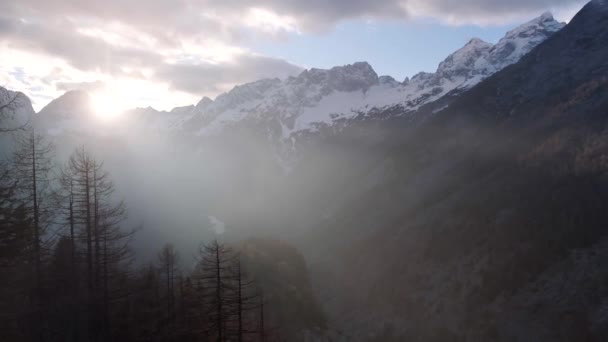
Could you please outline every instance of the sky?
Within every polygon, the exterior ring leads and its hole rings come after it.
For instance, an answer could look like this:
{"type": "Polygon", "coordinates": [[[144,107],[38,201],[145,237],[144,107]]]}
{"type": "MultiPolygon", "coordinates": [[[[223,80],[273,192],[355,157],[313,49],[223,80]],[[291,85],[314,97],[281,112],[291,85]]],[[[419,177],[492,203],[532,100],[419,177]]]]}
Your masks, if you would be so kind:
{"type": "Polygon", "coordinates": [[[585,4],[585,0],[247,0],[3,0],[0,4],[0,86],[20,91],[29,96],[36,111],[66,91],[78,89],[89,91],[98,110],[110,113],[137,107],[151,107],[164,110],[196,103],[205,95],[213,98],[239,84],[270,77],[286,78],[308,68],[328,68],[360,61],[368,61],[379,75],[390,75],[400,81],[421,71],[433,72],[443,59],[474,37],[495,43],[510,29],[550,10],[559,21],[568,21],[585,4]]]}

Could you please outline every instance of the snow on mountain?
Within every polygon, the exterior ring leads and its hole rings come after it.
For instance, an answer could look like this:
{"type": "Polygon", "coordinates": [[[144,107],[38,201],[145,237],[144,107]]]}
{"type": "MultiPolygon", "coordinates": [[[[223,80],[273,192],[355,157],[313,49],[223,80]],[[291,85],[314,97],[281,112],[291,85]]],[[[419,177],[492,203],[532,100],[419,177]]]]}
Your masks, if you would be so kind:
{"type": "Polygon", "coordinates": [[[554,33],[558,31],[565,26],[565,23],[556,22],[551,13],[547,12],[539,17],[510,31],[490,50],[488,58],[489,62],[497,71],[505,67],[518,61],[523,56],[554,33]]]}
{"type": "MultiPolygon", "coordinates": [[[[421,106],[436,100],[448,94],[456,94],[466,90],[505,67],[514,63],[565,25],[554,20],[551,14],[547,13],[510,31],[495,45],[475,38],[441,62],[435,73],[422,72],[400,83],[389,76],[379,76],[367,62],[359,62],[326,70],[314,68],[283,80],[277,79],[265,79],[237,86],[213,100],[205,97],[195,105],[174,108],[170,111],[158,111],[152,108],[141,108],[129,111],[124,120],[130,128],[121,130],[127,133],[134,129],[156,134],[200,137],[217,135],[228,127],[252,123],[266,128],[271,138],[291,141],[293,137],[301,132],[316,132],[320,127],[332,125],[339,121],[360,117],[371,117],[372,113],[395,107],[403,114],[413,113],[421,106]]],[[[65,131],[100,131],[98,123],[91,124],[91,109],[90,100],[87,93],[76,91],[67,93],[49,104],[36,116],[37,120],[50,134],[57,135],[65,131]]],[[[117,129],[106,129],[117,134],[117,129]]]]}
{"type": "Polygon", "coordinates": [[[275,79],[266,79],[238,86],[212,100],[205,97],[195,106],[177,108],[170,112],[157,112],[155,116],[146,114],[149,123],[159,130],[188,132],[200,136],[216,135],[227,127],[249,120],[275,120],[282,129],[280,136],[286,139],[300,131],[315,131],[319,126],[332,124],[339,119],[349,119],[369,112],[373,109],[380,110],[399,105],[404,113],[413,112],[421,106],[454,91],[461,92],[475,85],[484,79],[512,64],[565,25],[556,21],[550,13],[544,14],[510,31],[495,45],[475,38],[441,62],[435,73],[420,73],[400,83],[389,76],[378,76],[368,63],[362,62],[332,68],[328,70],[318,69],[305,70],[300,75],[283,80],[275,79]]]}

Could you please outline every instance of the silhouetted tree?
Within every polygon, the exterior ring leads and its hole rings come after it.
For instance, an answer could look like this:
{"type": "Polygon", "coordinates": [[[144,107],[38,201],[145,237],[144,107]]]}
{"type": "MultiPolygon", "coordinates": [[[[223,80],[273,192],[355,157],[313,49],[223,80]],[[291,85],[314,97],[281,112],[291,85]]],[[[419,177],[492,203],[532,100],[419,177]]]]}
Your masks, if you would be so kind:
{"type": "Polygon", "coordinates": [[[28,285],[31,280],[31,272],[29,272],[31,261],[32,222],[23,205],[16,196],[16,181],[10,176],[8,164],[0,161],[0,289],[0,326],[2,330],[3,341],[17,341],[25,339],[24,331],[20,328],[19,324],[28,312],[27,299],[31,294],[28,290],[28,285]]]}
{"type": "Polygon", "coordinates": [[[21,261],[25,255],[31,244],[30,229],[31,222],[27,218],[25,207],[16,196],[17,182],[11,175],[9,165],[5,162],[0,162],[0,267],[3,269],[21,261]]]}
{"type": "MultiPolygon", "coordinates": [[[[41,329],[44,321],[43,316],[43,297],[44,285],[42,265],[44,243],[43,239],[45,231],[51,221],[51,213],[49,209],[51,194],[51,172],[53,168],[52,159],[53,147],[44,137],[36,133],[32,127],[19,136],[18,143],[13,155],[14,176],[17,182],[17,189],[20,200],[24,204],[27,215],[31,218],[33,231],[31,243],[32,249],[32,260],[34,268],[33,309],[37,312],[40,322],[35,325],[36,329],[41,329]]],[[[42,335],[42,329],[38,332],[42,335]]]]}
{"type": "Polygon", "coordinates": [[[171,334],[171,330],[172,326],[175,322],[175,287],[176,273],[178,268],[177,264],[179,260],[179,256],[172,244],[166,244],[159,253],[158,258],[159,268],[164,277],[166,285],[166,299],[167,309],[165,321],[165,329],[167,333],[167,336],[171,334]]]}
{"type": "Polygon", "coordinates": [[[194,277],[197,287],[198,296],[201,301],[204,312],[203,316],[207,325],[207,333],[209,337],[221,342],[227,340],[227,326],[233,315],[229,303],[229,293],[231,284],[230,269],[232,259],[231,250],[216,240],[208,245],[202,245],[199,252],[200,257],[194,277]]]}
{"type": "Polygon", "coordinates": [[[259,323],[258,327],[259,339],[260,342],[265,342],[267,337],[266,325],[265,318],[265,308],[264,295],[262,294],[260,295],[259,314],[259,323]]]}
{"type": "Polygon", "coordinates": [[[66,165],[62,171],[61,184],[65,193],[67,193],[68,207],[72,207],[68,210],[69,216],[68,220],[72,223],[71,227],[78,225],[82,230],[79,234],[80,238],[85,241],[86,277],[86,294],[88,310],[88,325],[87,330],[90,338],[94,338],[94,333],[93,326],[97,320],[94,314],[96,310],[90,310],[95,307],[94,296],[94,280],[93,239],[93,212],[92,187],[94,160],[83,147],[78,147],[70,157],[66,165]]]}
{"type": "Polygon", "coordinates": [[[246,335],[254,333],[256,330],[251,318],[254,311],[258,306],[257,300],[259,296],[256,293],[255,284],[253,280],[247,279],[245,272],[242,267],[240,255],[234,257],[234,263],[232,266],[231,275],[233,282],[231,289],[231,293],[229,297],[229,303],[236,317],[236,321],[231,332],[235,339],[240,342],[244,341],[246,335]]]}
{"type": "Polygon", "coordinates": [[[81,146],[72,155],[69,159],[61,174],[62,193],[64,217],[70,230],[70,237],[74,240],[78,234],[84,242],[86,259],[87,291],[89,310],[89,334],[92,339],[103,335],[106,339],[110,333],[110,305],[113,298],[118,297],[123,297],[124,294],[112,293],[111,282],[114,274],[120,274],[131,258],[129,243],[134,230],[124,231],[121,226],[126,217],[126,207],[123,201],[117,200],[114,196],[114,186],[108,173],[103,170],[103,163],[97,161],[81,146]],[[81,228],[79,233],[74,232],[77,227],[81,228]]]}

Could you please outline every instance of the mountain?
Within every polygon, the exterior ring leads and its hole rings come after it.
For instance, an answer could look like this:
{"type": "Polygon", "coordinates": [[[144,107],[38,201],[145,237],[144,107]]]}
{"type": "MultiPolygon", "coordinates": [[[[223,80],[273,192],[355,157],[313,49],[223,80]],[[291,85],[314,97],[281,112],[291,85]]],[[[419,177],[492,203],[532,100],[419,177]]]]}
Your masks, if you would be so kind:
{"type": "MultiPolygon", "coordinates": [[[[309,212],[323,212],[312,230],[297,236],[308,240],[303,247],[314,269],[322,302],[328,303],[329,325],[352,334],[343,340],[386,341],[604,341],[608,336],[606,279],[608,203],[608,115],[608,1],[592,0],[562,29],[520,59],[451,101],[448,107],[438,111],[434,105],[424,105],[414,114],[432,117],[412,131],[403,117],[395,116],[380,125],[358,124],[325,141],[325,148],[306,156],[301,164],[322,165],[340,175],[323,179],[310,191],[309,212]]],[[[320,177],[312,169],[295,171],[293,176],[306,185],[320,177]]]]}
{"type": "Polygon", "coordinates": [[[388,76],[379,77],[368,63],[362,62],[332,68],[328,70],[318,69],[305,70],[300,75],[283,80],[275,79],[266,79],[238,86],[228,92],[217,97],[215,101],[205,98],[195,106],[177,108],[169,112],[155,112],[151,110],[137,110],[133,113],[148,125],[157,130],[161,129],[200,136],[216,135],[226,128],[237,124],[265,121],[274,139],[290,139],[305,131],[316,131],[320,127],[330,125],[344,120],[367,115],[391,107],[398,107],[402,113],[414,111],[424,104],[434,101],[447,94],[459,93],[473,86],[494,73],[517,61],[540,43],[562,28],[565,24],[555,21],[549,12],[510,31],[495,45],[474,38],[462,48],[446,58],[439,66],[435,73],[420,73],[400,83],[388,76]]]}
{"type": "MultiPolygon", "coordinates": [[[[283,80],[268,79],[241,85],[215,99],[203,98],[196,104],[161,112],[149,107],[131,111],[118,120],[101,124],[91,112],[89,96],[82,92],[69,92],[54,101],[36,115],[35,124],[53,137],[58,156],[67,157],[76,146],[86,144],[115,177],[121,195],[129,201],[133,220],[146,220],[146,236],[139,241],[166,241],[168,217],[184,217],[179,223],[171,222],[176,231],[189,232],[200,225],[200,217],[191,213],[217,217],[234,231],[265,230],[288,236],[295,230],[306,231],[307,225],[314,226],[319,218],[329,216],[347,200],[343,198],[332,201],[343,187],[358,180],[352,170],[367,170],[371,162],[386,152],[369,153],[377,140],[384,140],[383,134],[373,127],[392,117],[407,120],[414,116],[433,117],[433,112],[419,116],[414,109],[447,99],[443,107],[482,79],[513,62],[563,26],[548,15],[544,15],[510,32],[496,46],[474,40],[444,60],[435,73],[422,73],[401,83],[388,76],[378,76],[368,63],[360,62],[327,70],[313,69],[283,80]],[[369,125],[362,126],[356,137],[341,141],[340,131],[353,132],[366,121],[371,121],[369,125]],[[299,224],[282,222],[290,217],[299,224]],[[171,175],[169,183],[162,175],[171,175]],[[151,211],[149,207],[167,209],[151,211]],[[281,225],[287,233],[278,232],[281,225]],[[335,153],[320,161],[329,152],[335,153]],[[185,192],[190,196],[176,196],[185,192]]],[[[378,170],[376,180],[364,182],[371,187],[394,169],[388,162],[385,170],[378,170]]],[[[346,199],[360,195],[357,187],[352,187],[346,199]]]]}
{"type": "Polygon", "coordinates": [[[69,119],[73,119],[79,117],[90,115],[92,110],[92,102],[88,93],[84,91],[75,90],[73,91],[68,91],[60,97],[52,101],[41,110],[39,114],[46,116],[51,116],[54,120],[69,119]]]}
{"type": "Polygon", "coordinates": [[[21,127],[29,122],[33,117],[35,112],[34,111],[31,102],[27,96],[20,92],[13,91],[0,87],[0,131],[9,131],[21,127]]]}
{"type": "Polygon", "coordinates": [[[49,135],[54,136],[73,133],[84,133],[88,134],[98,131],[99,124],[95,119],[91,97],[86,91],[75,90],[67,92],[44,107],[40,111],[35,117],[34,124],[38,127],[46,131],[49,135]]]}
{"type": "Polygon", "coordinates": [[[14,142],[13,137],[14,133],[18,133],[19,129],[25,127],[33,118],[35,113],[29,98],[21,92],[16,92],[0,87],[0,133],[10,133],[8,134],[0,134],[0,160],[9,153],[14,142]]]}
{"type": "Polygon", "coordinates": [[[281,332],[282,337],[291,340],[298,340],[302,338],[293,332],[304,332],[312,339],[316,336],[322,336],[326,327],[324,315],[312,289],[310,278],[305,259],[293,246],[277,240],[259,238],[246,240],[239,248],[244,268],[255,274],[258,285],[264,292],[266,305],[278,308],[271,320],[275,322],[275,329],[281,332]]]}
{"type": "MultiPolygon", "coordinates": [[[[389,76],[379,76],[367,62],[360,62],[328,69],[307,69],[297,76],[284,79],[265,79],[237,86],[213,100],[205,97],[196,104],[175,108],[169,111],[158,111],[152,108],[138,108],[125,113],[122,120],[102,123],[93,115],[90,96],[81,90],[68,92],[45,107],[34,117],[37,127],[61,140],[69,136],[70,145],[78,145],[80,140],[94,136],[122,136],[121,139],[132,140],[133,136],[147,136],[154,140],[173,141],[181,144],[182,148],[198,150],[205,147],[211,148],[210,140],[220,149],[249,137],[256,140],[255,146],[268,145],[261,149],[268,151],[267,161],[288,172],[306,150],[305,146],[318,140],[318,136],[331,135],[353,121],[385,119],[393,115],[414,118],[417,108],[443,98],[439,109],[448,105],[453,98],[498,71],[517,61],[537,45],[561,29],[565,25],[556,21],[547,13],[510,31],[495,45],[474,39],[440,63],[435,73],[420,73],[400,83],[389,76]]],[[[417,116],[423,119],[433,115],[417,116]]]]}
{"type": "Polygon", "coordinates": [[[325,70],[312,69],[285,80],[267,79],[239,86],[213,100],[204,97],[198,104],[161,112],[150,108],[133,110],[126,125],[131,136],[144,137],[137,145],[114,139],[103,158],[114,173],[124,176],[118,187],[137,199],[134,206],[146,204],[146,235],[155,231],[193,241],[201,216],[212,215],[221,218],[230,234],[247,236],[261,232],[289,240],[305,253],[314,291],[320,296],[324,317],[332,341],[604,341],[608,336],[607,262],[608,176],[608,95],[608,6],[605,0],[593,0],[565,27],[546,14],[509,32],[495,46],[475,38],[444,60],[435,73],[421,73],[402,82],[378,74],[365,62],[325,70]],[[282,174],[276,149],[289,148],[311,136],[313,143],[298,146],[298,159],[289,165],[290,172],[282,174]]]}

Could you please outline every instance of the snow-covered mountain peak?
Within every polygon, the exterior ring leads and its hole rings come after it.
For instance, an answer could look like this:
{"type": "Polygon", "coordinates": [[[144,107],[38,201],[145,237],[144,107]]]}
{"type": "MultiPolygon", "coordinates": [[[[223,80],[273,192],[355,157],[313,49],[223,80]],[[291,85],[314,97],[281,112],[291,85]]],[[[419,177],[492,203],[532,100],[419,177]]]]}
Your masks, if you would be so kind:
{"type": "Polygon", "coordinates": [[[196,108],[200,110],[203,110],[213,102],[213,100],[206,96],[205,96],[196,104],[196,108]]]}
{"type": "MultiPolygon", "coordinates": [[[[391,115],[414,115],[417,109],[446,95],[457,95],[507,66],[516,62],[536,46],[564,26],[548,14],[544,14],[508,32],[496,45],[474,38],[441,62],[435,73],[421,72],[401,83],[389,76],[379,76],[368,62],[361,62],[325,69],[312,68],[283,80],[275,78],[261,80],[237,86],[212,100],[206,97],[201,99],[197,104],[160,112],[152,109],[137,110],[128,114],[132,128],[164,133],[175,136],[214,136],[222,133],[226,128],[235,126],[259,129],[273,142],[287,142],[291,147],[302,132],[319,132],[323,127],[341,123],[347,123],[349,119],[371,117],[392,107],[391,115]]],[[[66,94],[65,98],[75,97],[73,102],[80,103],[79,96],[66,94]]],[[[52,104],[57,107],[70,107],[71,111],[78,110],[78,106],[61,106],[52,104]]],[[[57,103],[72,102],[64,99],[57,99],[57,103]]]]}
{"type": "Polygon", "coordinates": [[[173,108],[170,112],[170,113],[179,115],[180,114],[187,114],[189,113],[197,107],[193,105],[188,105],[190,106],[185,106],[173,108]]]}
{"type": "Polygon", "coordinates": [[[552,13],[553,12],[547,11],[542,14],[541,15],[538,19],[541,21],[550,21],[554,20],[554,17],[552,13]]]}
{"type": "Polygon", "coordinates": [[[477,68],[476,64],[480,58],[487,54],[489,50],[494,46],[478,38],[472,38],[466,45],[449,56],[442,62],[440,64],[437,70],[437,74],[441,77],[451,78],[452,77],[462,75],[471,71],[477,68]]]}
{"type": "MultiPolygon", "coordinates": [[[[392,77],[392,76],[385,75],[378,77],[378,84],[382,86],[391,87],[395,87],[400,85],[401,84],[392,77]]],[[[409,79],[406,78],[406,82],[409,82],[409,79]]]]}
{"type": "Polygon", "coordinates": [[[281,80],[276,78],[272,79],[264,79],[253,82],[235,86],[233,89],[226,93],[219,95],[213,102],[217,110],[223,108],[228,108],[254,100],[262,98],[268,90],[281,83],[281,80]]]}
{"type": "Polygon", "coordinates": [[[469,48],[483,48],[488,45],[490,45],[491,47],[492,44],[485,41],[479,38],[476,37],[469,40],[469,42],[460,50],[464,49],[469,48]]]}
{"type": "Polygon", "coordinates": [[[452,92],[457,93],[466,90],[492,74],[515,62],[551,35],[563,27],[549,14],[545,14],[510,31],[495,45],[474,37],[440,63],[435,73],[421,72],[401,83],[388,76],[379,77],[369,63],[361,62],[325,69],[312,68],[284,80],[266,79],[238,86],[213,100],[205,98],[189,110],[184,109],[184,115],[158,115],[166,118],[164,122],[158,122],[153,126],[161,129],[165,127],[172,130],[183,128],[203,136],[218,134],[226,127],[249,122],[273,122],[271,131],[280,126],[282,132],[270,134],[275,137],[289,138],[298,131],[315,131],[321,126],[391,107],[399,106],[401,114],[413,112],[421,106],[452,92]]]}
{"type": "Polygon", "coordinates": [[[378,84],[378,76],[369,63],[365,62],[355,62],[357,63],[334,67],[328,70],[324,69],[313,68],[308,70],[304,70],[301,74],[296,77],[288,79],[288,83],[308,87],[318,87],[323,89],[327,93],[334,91],[352,92],[361,90],[365,91],[371,87],[378,84]]]}
{"type": "Polygon", "coordinates": [[[361,90],[366,91],[371,87],[378,84],[378,76],[369,63],[365,62],[356,62],[355,64],[338,67],[334,67],[329,70],[329,84],[334,90],[349,92],[361,90]]]}
{"type": "Polygon", "coordinates": [[[566,23],[561,23],[555,20],[550,12],[546,12],[540,16],[528,22],[521,25],[510,31],[492,48],[488,57],[489,62],[498,70],[516,62],[524,55],[528,53],[533,48],[545,40],[550,36],[564,27],[566,23]]]}
{"type": "Polygon", "coordinates": [[[541,36],[553,33],[559,30],[565,26],[565,23],[561,23],[555,20],[551,12],[545,12],[540,16],[509,31],[501,41],[504,40],[523,39],[541,36]]]}

